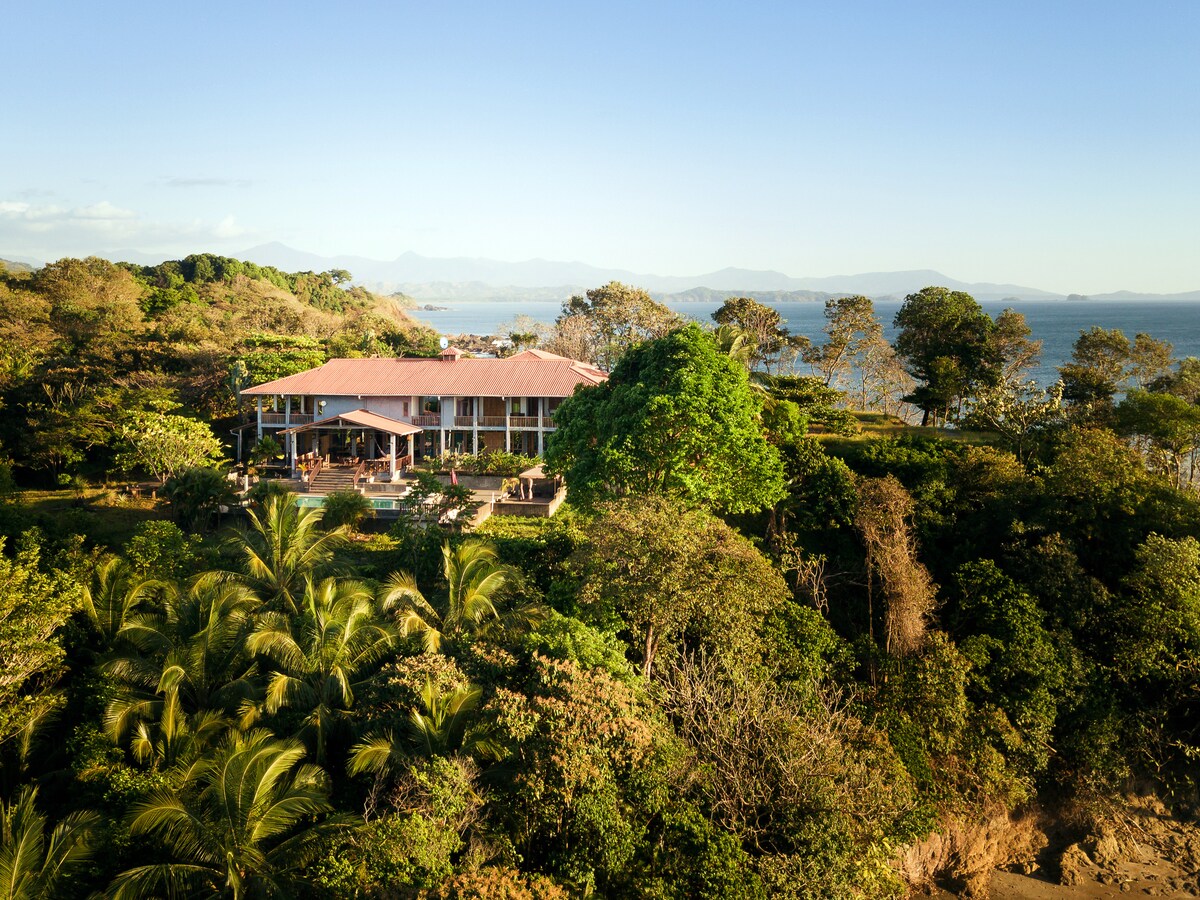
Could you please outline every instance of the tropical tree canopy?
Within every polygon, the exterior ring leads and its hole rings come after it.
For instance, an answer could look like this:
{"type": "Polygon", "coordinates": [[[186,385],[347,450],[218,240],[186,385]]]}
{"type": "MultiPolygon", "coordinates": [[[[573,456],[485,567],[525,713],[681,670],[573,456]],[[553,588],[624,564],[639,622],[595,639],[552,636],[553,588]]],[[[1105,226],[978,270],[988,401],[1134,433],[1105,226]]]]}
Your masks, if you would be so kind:
{"type": "Polygon", "coordinates": [[[996,325],[969,294],[940,287],[928,287],[907,297],[893,322],[899,331],[895,343],[896,351],[919,384],[906,399],[923,411],[922,425],[927,424],[931,416],[945,418],[980,385],[993,381],[997,375],[992,353],[991,335],[996,325]]]}
{"type": "Polygon", "coordinates": [[[186,770],[181,788],[158,790],[135,808],[130,833],[158,839],[170,854],[173,860],[134,867],[117,876],[109,894],[116,900],[135,900],[164,891],[170,896],[285,897],[294,896],[297,869],[318,850],[317,842],[325,833],[346,826],[346,820],[327,816],[332,812],[327,775],[319,767],[302,762],[306,752],[299,742],[277,739],[265,730],[231,734],[210,757],[186,770]]]}
{"type": "Polygon", "coordinates": [[[247,643],[251,652],[261,654],[273,663],[277,670],[268,678],[264,709],[273,714],[284,708],[295,708],[304,715],[302,734],[312,736],[318,762],[324,762],[329,735],[355,702],[355,692],[363,679],[394,645],[396,635],[378,615],[370,591],[360,582],[330,578],[317,583],[308,580],[299,617],[275,612],[266,614],[247,643]]]}
{"type": "Polygon", "coordinates": [[[253,662],[245,646],[260,601],[244,587],[211,573],[196,579],[186,590],[167,590],[156,607],[132,615],[117,634],[113,653],[100,667],[114,688],[105,713],[105,726],[114,740],[121,743],[142,721],[159,722],[176,703],[187,715],[209,708],[233,714],[255,691],[253,662]]]}
{"type": "Polygon", "coordinates": [[[91,857],[97,848],[100,817],[92,812],[79,811],[69,814],[47,834],[48,820],[36,807],[38,788],[25,786],[9,804],[0,799],[0,896],[8,900],[41,900],[56,896],[62,881],[91,857]]]}
{"type": "Polygon", "coordinates": [[[40,547],[31,543],[21,548],[14,559],[4,555],[4,540],[0,537],[0,661],[0,744],[20,733],[28,724],[49,712],[60,699],[52,690],[62,667],[64,653],[59,632],[78,602],[78,586],[64,573],[49,575],[40,570],[40,547]]]}
{"type": "Polygon", "coordinates": [[[721,326],[733,326],[745,335],[751,369],[763,364],[769,372],[788,348],[797,354],[809,346],[809,340],[801,336],[793,336],[783,324],[783,318],[778,310],[747,297],[728,298],[718,310],[712,313],[713,320],[721,326]]]}
{"type": "Polygon", "coordinates": [[[382,587],[381,603],[382,609],[393,611],[402,634],[420,636],[426,653],[441,652],[445,643],[456,641],[502,618],[495,604],[502,590],[516,579],[516,571],[500,562],[494,545],[480,539],[470,539],[453,548],[448,541],[442,545],[442,573],[448,586],[444,601],[430,601],[423,595],[411,573],[395,572],[382,587]]]}
{"type": "Polygon", "coordinates": [[[319,527],[322,520],[322,511],[315,507],[299,508],[292,494],[267,496],[261,514],[248,510],[251,528],[239,535],[235,543],[245,560],[244,581],[269,605],[295,613],[299,611],[298,600],[309,576],[319,575],[333,557],[335,550],[345,544],[347,529],[343,527],[322,531],[319,527]]]}
{"type": "Polygon", "coordinates": [[[217,464],[223,457],[223,446],[213,433],[211,426],[197,419],[169,412],[172,405],[160,405],[159,408],[127,414],[120,426],[124,447],[117,457],[118,463],[129,469],[142,468],[164,482],[176,472],[186,469],[217,464]]]}
{"type": "Polygon", "coordinates": [[[657,656],[684,643],[692,650],[738,658],[751,665],[758,654],[754,623],[786,597],[787,587],[762,554],[711,513],[656,496],[605,502],[586,530],[588,540],[572,558],[582,581],[580,599],[599,621],[622,621],[644,675],[650,676],[657,656]]]}
{"type": "Polygon", "coordinates": [[[494,758],[502,756],[502,750],[491,738],[491,729],[479,720],[482,689],[470,684],[442,690],[428,676],[420,694],[420,705],[411,709],[406,729],[398,735],[391,731],[369,736],[354,747],[348,769],[351,774],[396,770],[416,757],[447,756],[458,753],[494,758]]]}
{"type": "Polygon", "coordinates": [[[665,306],[652,299],[646,291],[613,281],[602,287],[586,291],[586,296],[573,296],[564,302],[561,314],[556,321],[557,335],[554,348],[568,356],[593,363],[607,370],[612,368],[624,353],[642,343],[662,336],[682,323],[682,318],[665,306]]]}
{"type": "Polygon", "coordinates": [[[761,426],[761,399],[749,389],[746,368],[718,351],[713,339],[693,324],[627,352],[605,383],[578,391],[564,402],[556,414],[557,431],[550,436],[546,454],[548,469],[566,475],[573,503],[587,508],[606,499],[641,494],[673,495],[729,512],[757,510],[774,503],[783,496],[783,470],[777,451],[766,442],[761,426]]]}

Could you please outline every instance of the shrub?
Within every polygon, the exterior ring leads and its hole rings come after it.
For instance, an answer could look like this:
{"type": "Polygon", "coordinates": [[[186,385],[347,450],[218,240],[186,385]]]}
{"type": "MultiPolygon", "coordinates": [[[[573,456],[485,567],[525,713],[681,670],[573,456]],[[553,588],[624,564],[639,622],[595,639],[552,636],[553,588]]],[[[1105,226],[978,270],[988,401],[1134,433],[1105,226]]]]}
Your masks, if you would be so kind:
{"type": "Polygon", "coordinates": [[[229,502],[233,495],[232,486],[218,470],[205,467],[193,467],[179,471],[166,482],[162,492],[167,499],[181,525],[191,530],[207,529],[213,517],[218,514],[221,506],[229,502]]]}
{"type": "Polygon", "coordinates": [[[260,508],[265,506],[268,500],[277,497],[283,497],[292,493],[284,482],[276,480],[261,480],[252,487],[246,497],[260,508]]]}
{"type": "Polygon", "coordinates": [[[373,508],[368,498],[354,490],[345,490],[331,493],[325,498],[323,524],[326,529],[333,529],[346,525],[355,530],[366,517],[373,513],[373,508]]]}
{"type": "Polygon", "coordinates": [[[181,579],[191,574],[196,565],[201,538],[197,535],[187,535],[174,523],[162,520],[155,520],[142,524],[124,548],[125,555],[131,565],[141,576],[171,579],[181,579]]]}

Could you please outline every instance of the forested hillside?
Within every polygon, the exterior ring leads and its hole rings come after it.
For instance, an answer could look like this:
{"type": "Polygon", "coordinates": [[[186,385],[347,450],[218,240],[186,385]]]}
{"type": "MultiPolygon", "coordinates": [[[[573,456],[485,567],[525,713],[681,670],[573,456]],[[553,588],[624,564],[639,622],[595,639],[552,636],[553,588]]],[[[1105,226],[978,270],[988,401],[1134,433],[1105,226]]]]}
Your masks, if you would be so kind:
{"type": "Polygon", "coordinates": [[[965,896],[985,897],[997,866],[1065,884],[1103,883],[1179,896],[1200,892],[1200,535],[1198,366],[1155,336],[1085,330],[1058,385],[1046,392],[1023,377],[1040,348],[1017,312],[988,317],[967,294],[930,287],[907,298],[890,346],[866,297],[830,300],[824,339],[815,345],[786,333],[776,312],[746,297],[728,300],[711,328],[681,321],[643,292],[614,283],[567,302],[553,329],[512,335],[606,365],[609,381],[579,390],[558,409],[545,465],[568,479],[568,504],[553,519],[492,519],[472,533],[439,515],[462,497],[424,472],[421,499],[386,527],[346,504],[304,509],[267,481],[245,497],[230,497],[221,448],[169,472],[162,502],[128,500],[102,483],[112,473],[146,473],[145,428],[232,421],[237,385],[342,355],[428,352],[434,340],[377,297],[341,286],[342,273],[288,275],[214,257],[145,269],[69,259],[3,282],[3,449],[10,459],[0,499],[0,872],[20,897],[546,898],[899,898],[937,885],[965,896]]]}
{"type": "Polygon", "coordinates": [[[331,356],[386,355],[428,355],[437,349],[437,336],[408,318],[396,301],[349,285],[350,272],[290,273],[205,253],[149,267],[113,263],[97,258],[59,260],[31,273],[0,271],[0,403],[10,426],[1,440],[13,463],[37,483],[48,484],[77,475],[100,479],[118,476],[119,436],[132,419],[169,410],[222,427],[236,422],[238,389],[320,364],[331,356]]]}

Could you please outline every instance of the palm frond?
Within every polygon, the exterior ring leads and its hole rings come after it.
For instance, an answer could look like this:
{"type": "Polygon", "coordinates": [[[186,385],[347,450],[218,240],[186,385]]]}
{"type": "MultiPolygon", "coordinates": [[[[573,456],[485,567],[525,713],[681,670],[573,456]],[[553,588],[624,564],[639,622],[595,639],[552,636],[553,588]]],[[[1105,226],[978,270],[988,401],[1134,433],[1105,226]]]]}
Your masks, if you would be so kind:
{"type": "Polygon", "coordinates": [[[106,900],[143,900],[148,897],[164,896],[169,897],[197,896],[205,892],[210,896],[218,896],[224,885],[223,873],[217,868],[200,865],[180,863],[161,863],[135,867],[118,875],[105,893],[106,900]]]}
{"type": "Polygon", "coordinates": [[[70,868],[89,859],[97,849],[99,828],[103,821],[98,814],[90,811],[76,811],[69,814],[54,828],[46,845],[45,864],[43,868],[43,881],[49,888],[70,868]]]}
{"type": "Polygon", "coordinates": [[[389,730],[380,735],[368,735],[352,747],[347,770],[351,777],[366,772],[377,772],[384,771],[398,763],[404,756],[400,745],[396,740],[393,733],[389,730]]]}
{"type": "Polygon", "coordinates": [[[42,869],[45,863],[45,843],[44,839],[45,819],[36,809],[36,789],[25,787],[11,804],[0,803],[0,889],[5,896],[17,898],[32,895],[37,891],[42,869]]]}
{"type": "Polygon", "coordinates": [[[417,609],[429,617],[440,618],[439,614],[423,595],[411,573],[401,571],[393,573],[384,583],[380,592],[379,602],[383,611],[417,609]]]}

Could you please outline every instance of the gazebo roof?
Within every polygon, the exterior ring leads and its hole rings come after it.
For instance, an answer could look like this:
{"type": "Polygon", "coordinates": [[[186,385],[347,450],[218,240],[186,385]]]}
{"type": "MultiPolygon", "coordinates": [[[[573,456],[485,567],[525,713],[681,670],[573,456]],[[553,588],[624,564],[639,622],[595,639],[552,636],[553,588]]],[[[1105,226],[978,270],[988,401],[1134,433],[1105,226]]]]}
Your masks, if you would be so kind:
{"type": "Polygon", "coordinates": [[[284,430],[281,434],[291,434],[320,429],[337,429],[359,427],[371,429],[402,436],[422,433],[423,429],[419,427],[365,410],[361,408],[353,411],[332,416],[284,430]]]}

